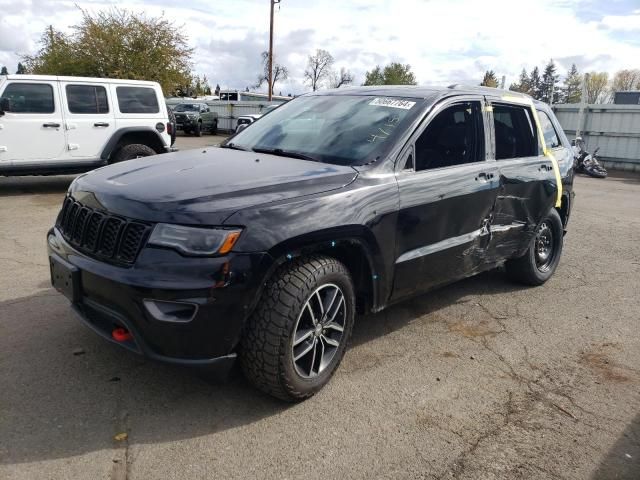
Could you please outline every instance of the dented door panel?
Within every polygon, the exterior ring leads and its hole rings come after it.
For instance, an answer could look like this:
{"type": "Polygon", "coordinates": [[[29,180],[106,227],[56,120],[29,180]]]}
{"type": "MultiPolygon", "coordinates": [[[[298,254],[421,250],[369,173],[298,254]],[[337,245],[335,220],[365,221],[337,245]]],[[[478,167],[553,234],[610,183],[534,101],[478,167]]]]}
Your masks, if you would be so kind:
{"type": "Polygon", "coordinates": [[[498,171],[495,162],[481,162],[414,174],[403,174],[398,177],[400,197],[400,207],[398,215],[396,263],[393,299],[401,298],[475,273],[486,256],[484,252],[489,245],[491,216],[498,189],[498,171]]]}

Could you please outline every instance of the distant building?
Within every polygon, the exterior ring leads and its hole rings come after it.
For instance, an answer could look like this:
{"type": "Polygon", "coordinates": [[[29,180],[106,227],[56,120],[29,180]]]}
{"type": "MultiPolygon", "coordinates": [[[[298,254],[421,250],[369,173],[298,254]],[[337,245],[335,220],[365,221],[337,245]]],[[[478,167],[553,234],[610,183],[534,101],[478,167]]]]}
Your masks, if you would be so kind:
{"type": "Polygon", "coordinates": [[[640,90],[638,91],[625,91],[615,92],[614,97],[614,104],[639,105],[640,105],[640,90]]]}

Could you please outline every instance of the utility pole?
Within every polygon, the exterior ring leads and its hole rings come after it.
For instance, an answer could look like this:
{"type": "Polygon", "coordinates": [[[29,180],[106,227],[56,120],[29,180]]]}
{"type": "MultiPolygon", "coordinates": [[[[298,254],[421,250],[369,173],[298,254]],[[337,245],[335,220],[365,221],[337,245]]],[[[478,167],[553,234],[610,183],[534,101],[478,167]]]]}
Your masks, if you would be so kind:
{"type": "Polygon", "coordinates": [[[268,65],[268,101],[271,102],[272,101],[273,79],[273,39],[274,17],[274,8],[275,4],[280,3],[281,0],[270,0],[270,33],[269,42],[268,65]]]}
{"type": "Polygon", "coordinates": [[[588,108],[586,104],[587,102],[587,86],[589,79],[589,73],[584,73],[583,78],[581,93],[581,100],[579,109],[578,114],[576,132],[576,137],[581,136],[583,126],[584,118],[585,108],[588,108]]]}

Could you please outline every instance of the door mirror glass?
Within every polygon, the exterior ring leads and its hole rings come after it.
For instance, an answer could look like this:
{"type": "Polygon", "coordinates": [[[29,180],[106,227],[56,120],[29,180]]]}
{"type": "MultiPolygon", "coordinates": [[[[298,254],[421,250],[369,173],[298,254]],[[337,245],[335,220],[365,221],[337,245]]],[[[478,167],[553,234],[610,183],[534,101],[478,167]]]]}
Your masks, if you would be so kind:
{"type": "Polygon", "coordinates": [[[241,124],[237,126],[237,130],[236,133],[240,132],[248,127],[249,124],[241,124]]]}

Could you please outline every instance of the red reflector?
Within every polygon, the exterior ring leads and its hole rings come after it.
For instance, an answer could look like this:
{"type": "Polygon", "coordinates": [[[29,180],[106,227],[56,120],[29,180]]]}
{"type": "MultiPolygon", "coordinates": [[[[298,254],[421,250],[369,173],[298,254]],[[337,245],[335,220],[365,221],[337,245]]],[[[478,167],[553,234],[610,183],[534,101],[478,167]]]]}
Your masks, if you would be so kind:
{"type": "Polygon", "coordinates": [[[132,340],[133,337],[129,331],[123,328],[115,328],[112,332],[112,336],[115,341],[122,342],[132,340]]]}
{"type": "Polygon", "coordinates": [[[171,135],[173,134],[173,130],[172,125],[171,123],[167,123],[167,132],[170,136],[171,135]]]}

